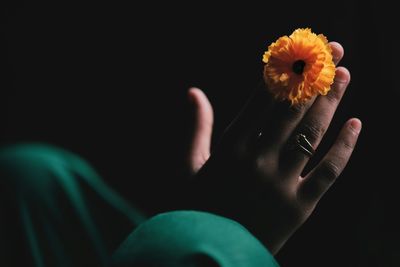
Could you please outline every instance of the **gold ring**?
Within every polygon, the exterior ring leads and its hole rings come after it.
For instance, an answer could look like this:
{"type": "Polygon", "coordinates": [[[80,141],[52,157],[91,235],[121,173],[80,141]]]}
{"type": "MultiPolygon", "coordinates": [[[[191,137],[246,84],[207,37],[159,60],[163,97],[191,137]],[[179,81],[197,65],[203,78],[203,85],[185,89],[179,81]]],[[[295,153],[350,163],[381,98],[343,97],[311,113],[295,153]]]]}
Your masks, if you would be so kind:
{"type": "Polygon", "coordinates": [[[315,154],[315,150],[313,148],[311,144],[308,140],[305,135],[300,133],[296,135],[296,140],[295,138],[296,145],[303,153],[310,157],[311,157],[315,154]]]}

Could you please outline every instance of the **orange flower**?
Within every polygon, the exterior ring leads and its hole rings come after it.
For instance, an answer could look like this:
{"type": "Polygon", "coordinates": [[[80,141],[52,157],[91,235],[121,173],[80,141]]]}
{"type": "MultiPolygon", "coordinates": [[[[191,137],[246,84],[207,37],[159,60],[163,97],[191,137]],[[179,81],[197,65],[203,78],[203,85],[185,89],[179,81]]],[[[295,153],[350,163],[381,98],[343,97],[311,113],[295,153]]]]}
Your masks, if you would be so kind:
{"type": "Polygon", "coordinates": [[[333,62],[331,48],[326,37],[321,34],[317,35],[308,28],[304,29],[297,29],[289,36],[283,36],[269,46],[263,57],[263,62],[266,63],[264,69],[264,79],[269,89],[278,99],[283,100],[287,99],[293,104],[304,102],[317,94],[326,95],[330,89],[330,87],[333,82],[335,74],[335,66],[333,62]]]}

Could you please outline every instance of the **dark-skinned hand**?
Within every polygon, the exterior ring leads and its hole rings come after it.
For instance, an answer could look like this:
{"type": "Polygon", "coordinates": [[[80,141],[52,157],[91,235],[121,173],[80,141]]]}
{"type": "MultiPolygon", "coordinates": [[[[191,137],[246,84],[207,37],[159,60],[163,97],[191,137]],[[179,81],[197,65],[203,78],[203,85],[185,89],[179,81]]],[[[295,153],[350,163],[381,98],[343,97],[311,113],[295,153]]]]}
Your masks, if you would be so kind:
{"type": "MultiPolygon", "coordinates": [[[[356,144],[361,128],[361,121],[355,118],[350,119],[345,123],[333,145],[318,164],[310,171],[302,176],[303,170],[311,157],[297,148],[294,141],[298,134],[304,134],[316,151],[330,123],[350,80],[350,73],[345,67],[337,67],[335,79],[330,92],[325,96],[318,96],[303,104],[293,106],[288,103],[275,100],[264,86],[256,90],[242,111],[227,129],[217,146],[210,152],[211,137],[213,125],[213,109],[207,98],[201,90],[193,88],[188,91],[195,110],[195,125],[190,150],[188,156],[188,165],[193,177],[192,192],[193,207],[221,214],[236,220],[245,226],[263,242],[273,254],[277,253],[293,233],[301,226],[314,210],[319,200],[345,168],[356,144]]],[[[342,46],[335,42],[331,42],[335,64],[339,63],[344,54],[342,46]]]]}

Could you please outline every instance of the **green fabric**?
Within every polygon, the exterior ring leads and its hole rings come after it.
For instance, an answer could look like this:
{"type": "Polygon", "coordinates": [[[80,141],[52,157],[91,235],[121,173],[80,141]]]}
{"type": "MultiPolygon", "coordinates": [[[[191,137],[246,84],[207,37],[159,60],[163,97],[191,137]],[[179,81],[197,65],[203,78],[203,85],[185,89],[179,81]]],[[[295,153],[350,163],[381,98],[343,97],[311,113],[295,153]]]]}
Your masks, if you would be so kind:
{"type": "Polygon", "coordinates": [[[108,266],[111,254],[128,233],[137,225],[143,221],[144,217],[129,205],[117,194],[106,185],[88,163],[79,157],[67,151],[47,145],[33,144],[24,144],[0,149],[0,266],[33,266],[37,267],[58,266],[108,266]]]}
{"type": "Polygon", "coordinates": [[[0,149],[0,266],[66,267],[93,266],[109,266],[111,261],[117,266],[138,266],[142,267],[159,266],[173,267],[184,266],[219,266],[223,267],[258,266],[270,267],[278,266],[273,258],[257,239],[236,222],[211,214],[192,211],[179,211],[162,214],[147,220],[104,183],[96,172],[81,158],[67,151],[47,145],[35,144],[24,144],[0,149]],[[119,247],[112,257],[113,252],[119,247]]]}
{"type": "Polygon", "coordinates": [[[277,267],[278,265],[272,256],[258,240],[239,224],[231,220],[204,212],[188,211],[177,211],[157,215],[140,226],[130,235],[116,252],[114,258],[116,266],[162,266],[173,267],[194,266],[198,267],[202,266],[241,267],[254,267],[258,266],[269,267],[277,267]]]}

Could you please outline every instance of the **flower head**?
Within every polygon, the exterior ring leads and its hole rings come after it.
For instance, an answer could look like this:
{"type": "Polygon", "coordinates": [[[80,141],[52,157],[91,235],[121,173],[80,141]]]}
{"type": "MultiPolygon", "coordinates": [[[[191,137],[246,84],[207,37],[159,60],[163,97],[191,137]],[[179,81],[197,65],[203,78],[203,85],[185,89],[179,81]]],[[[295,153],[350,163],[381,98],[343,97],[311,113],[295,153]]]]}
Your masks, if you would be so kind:
{"type": "Polygon", "coordinates": [[[327,39],[323,34],[316,35],[308,28],[305,29],[297,29],[289,36],[283,36],[269,46],[268,51],[264,53],[263,62],[266,63],[264,69],[264,79],[269,89],[277,98],[282,100],[287,99],[293,104],[304,102],[317,94],[326,95],[329,91],[335,75],[335,66],[332,57],[332,51],[327,39]]]}

